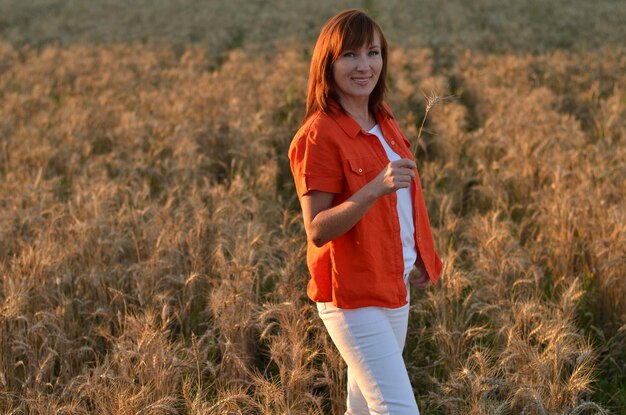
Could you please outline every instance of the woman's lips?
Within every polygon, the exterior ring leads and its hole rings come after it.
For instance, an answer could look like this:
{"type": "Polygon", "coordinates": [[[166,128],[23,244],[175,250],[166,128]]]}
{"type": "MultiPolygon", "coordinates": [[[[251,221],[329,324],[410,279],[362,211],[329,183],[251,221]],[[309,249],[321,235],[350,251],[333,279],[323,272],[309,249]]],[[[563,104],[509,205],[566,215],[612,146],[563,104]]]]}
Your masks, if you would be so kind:
{"type": "Polygon", "coordinates": [[[351,78],[353,82],[355,82],[357,85],[364,86],[368,84],[371,77],[367,77],[369,78],[351,78]]]}

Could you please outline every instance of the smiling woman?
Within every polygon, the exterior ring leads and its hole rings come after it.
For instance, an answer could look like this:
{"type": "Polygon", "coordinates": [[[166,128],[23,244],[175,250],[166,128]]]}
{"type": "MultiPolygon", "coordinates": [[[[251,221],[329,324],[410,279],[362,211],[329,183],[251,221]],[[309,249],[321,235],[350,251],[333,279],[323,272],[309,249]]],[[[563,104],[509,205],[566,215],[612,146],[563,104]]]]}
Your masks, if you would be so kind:
{"type": "Polygon", "coordinates": [[[317,303],[319,315],[348,367],[348,394],[346,414],[376,414],[415,415],[419,412],[402,356],[407,331],[409,304],[409,275],[416,265],[420,272],[412,283],[421,289],[438,280],[442,265],[435,250],[421,187],[408,141],[401,131],[384,99],[386,88],[387,41],[380,26],[360,10],[349,10],[332,17],[321,31],[312,57],[305,121],[290,144],[289,155],[308,239],[307,262],[311,275],[307,291],[310,298],[317,303]]]}

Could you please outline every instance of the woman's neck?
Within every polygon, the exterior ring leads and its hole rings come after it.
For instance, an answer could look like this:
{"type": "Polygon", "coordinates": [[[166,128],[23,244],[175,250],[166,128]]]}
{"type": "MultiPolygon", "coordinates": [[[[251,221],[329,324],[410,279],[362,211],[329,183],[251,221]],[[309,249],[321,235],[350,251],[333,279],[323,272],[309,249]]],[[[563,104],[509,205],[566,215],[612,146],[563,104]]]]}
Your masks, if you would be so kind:
{"type": "Polygon", "coordinates": [[[368,99],[359,99],[361,100],[347,99],[344,97],[340,97],[339,100],[342,107],[365,131],[368,131],[375,126],[376,122],[374,115],[370,112],[368,99]]]}

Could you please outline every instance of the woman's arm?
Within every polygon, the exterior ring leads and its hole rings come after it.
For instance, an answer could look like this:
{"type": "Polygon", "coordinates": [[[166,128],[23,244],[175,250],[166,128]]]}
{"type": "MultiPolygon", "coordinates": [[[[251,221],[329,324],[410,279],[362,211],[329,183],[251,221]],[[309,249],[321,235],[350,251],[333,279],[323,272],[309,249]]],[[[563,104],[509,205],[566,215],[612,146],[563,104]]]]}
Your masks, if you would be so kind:
{"type": "Polygon", "coordinates": [[[380,197],[402,188],[408,188],[415,175],[414,171],[416,164],[410,159],[401,159],[389,163],[375,178],[356,192],[348,199],[339,205],[332,207],[333,193],[318,191],[312,191],[303,197],[301,202],[305,227],[308,238],[318,247],[320,247],[350,230],[363,216],[376,201],[380,197]]]}

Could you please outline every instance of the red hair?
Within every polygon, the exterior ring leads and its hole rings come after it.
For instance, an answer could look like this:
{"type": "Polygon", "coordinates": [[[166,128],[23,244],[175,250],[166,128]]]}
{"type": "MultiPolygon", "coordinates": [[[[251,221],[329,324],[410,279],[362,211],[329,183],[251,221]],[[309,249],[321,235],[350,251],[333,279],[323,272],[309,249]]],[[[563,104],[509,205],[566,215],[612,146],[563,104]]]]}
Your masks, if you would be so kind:
{"type": "Polygon", "coordinates": [[[386,39],[380,26],[370,17],[362,11],[355,9],[351,9],[339,13],[330,19],[323,27],[317,40],[311,61],[305,119],[309,118],[313,114],[318,111],[328,111],[329,107],[328,99],[331,98],[338,102],[332,67],[333,63],[339,58],[344,50],[351,50],[358,49],[364,45],[369,46],[373,42],[375,31],[379,34],[382,59],[383,63],[378,81],[369,98],[369,108],[371,112],[376,113],[378,109],[383,109],[382,104],[386,90],[386,81],[388,46],[386,39]]]}

